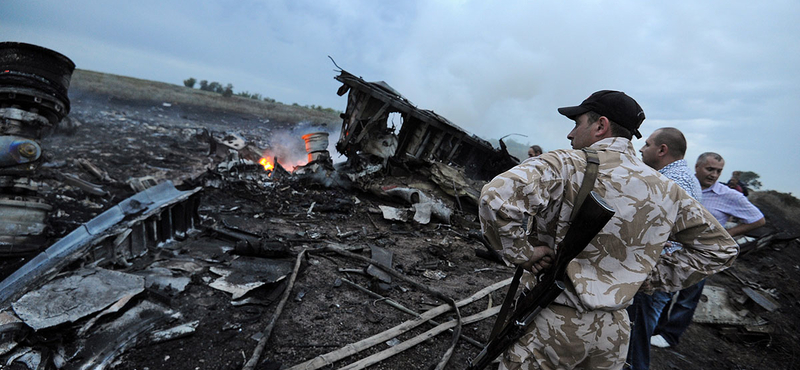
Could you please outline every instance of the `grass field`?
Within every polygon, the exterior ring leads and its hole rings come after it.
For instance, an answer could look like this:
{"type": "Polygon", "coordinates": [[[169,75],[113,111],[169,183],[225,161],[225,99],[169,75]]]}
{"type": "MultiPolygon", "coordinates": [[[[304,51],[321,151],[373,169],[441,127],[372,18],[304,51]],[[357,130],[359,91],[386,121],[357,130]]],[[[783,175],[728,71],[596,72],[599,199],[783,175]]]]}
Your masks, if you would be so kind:
{"type": "Polygon", "coordinates": [[[166,102],[185,106],[192,105],[215,110],[232,111],[257,115],[274,121],[295,122],[327,123],[340,121],[339,112],[335,112],[313,109],[305,107],[265,101],[236,96],[224,97],[221,94],[183,86],[85,70],[76,69],[73,74],[70,89],[97,93],[116,97],[124,100],[166,102]]]}

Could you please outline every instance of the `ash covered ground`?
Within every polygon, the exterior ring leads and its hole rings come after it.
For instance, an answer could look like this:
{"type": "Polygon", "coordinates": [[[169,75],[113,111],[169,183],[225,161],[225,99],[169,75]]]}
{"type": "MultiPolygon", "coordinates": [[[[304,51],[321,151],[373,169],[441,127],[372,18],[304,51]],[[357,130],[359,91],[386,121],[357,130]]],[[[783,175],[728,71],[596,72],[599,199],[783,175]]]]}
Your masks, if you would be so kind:
{"type": "MultiPolygon", "coordinates": [[[[206,187],[218,158],[210,154],[209,133],[235,132],[267,148],[295,137],[300,149],[307,124],[269,120],[258,115],[155,100],[122,98],[84,88],[77,82],[70,91],[75,127],[57,132],[41,142],[50,159],[41,177],[53,188],[45,196],[54,207],[50,220],[53,241],[135,193],[125,180],[144,176],[173,181],[181,190],[202,186],[199,232],[163,245],[125,266],[106,267],[134,274],[156,264],[179,260],[197,267],[178,271],[191,280],[183,291],[149,289],[135,300],[148,300],[179,315],[158,323],[154,330],[196,321],[196,330],[189,335],[156,344],[146,334],[128,344],[110,367],[117,369],[240,369],[250,359],[273,315],[288,279],[250,291],[251,302],[233,304],[231,294],[208,286],[219,275],[218,271],[244,261],[265,260],[264,256],[236,254],[237,243],[214,230],[234,230],[285,246],[284,254],[269,259],[292,266],[298,252],[308,250],[286,304],[259,359],[256,369],[275,369],[292,366],[385,331],[414,318],[344,281],[351,281],[421,314],[446,302],[409,282],[395,277],[389,285],[364,272],[368,263],[334,253],[319,252],[328,245],[355,247],[354,253],[369,259],[374,247],[393,252],[392,268],[408,278],[458,301],[511,276],[513,270],[474,255],[485,247],[471,236],[480,231],[472,205],[441,196],[454,211],[450,224],[434,221],[426,225],[384,220],[378,206],[409,207],[400,200],[394,201],[364,189],[390,185],[417,188],[430,183],[423,168],[399,168],[381,172],[367,183],[350,189],[330,188],[279,178],[267,185],[246,181],[217,181],[206,187]],[[100,185],[108,194],[95,196],[63,182],[66,173],[100,185]],[[94,179],[78,162],[85,159],[108,173],[107,180],[94,179]]],[[[782,236],[760,245],[750,243],[728,273],[711,277],[708,284],[727,288],[734,308],[763,324],[756,328],[723,323],[693,324],[675,349],[654,349],[652,369],[800,369],[799,306],[800,253],[797,238],[798,201],[791,196],[761,191],[751,197],[767,214],[769,233],[782,236]],[[742,287],[760,287],[780,306],[771,312],[746,297],[742,287]]],[[[48,358],[65,357],[79,363],[77,345],[101,345],[74,334],[89,318],[29,334],[23,343],[50,353],[48,358]]],[[[439,361],[451,343],[451,333],[445,332],[370,367],[377,369],[429,369],[439,361]]],[[[339,368],[385,350],[433,328],[434,324],[424,324],[323,368],[339,368]]],[[[446,369],[462,369],[480,349],[462,338],[446,369]]],[[[462,318],[501,304],[505,289],[500,289],[461,309],[462,318]]],[[[462,334],[477,341],[485,341],[494,317],[463,326],[462,334]]],[[[27,259],[4,261],[4,276],[27,259]]],[[[316,125],[313,129],[334,131],[338,121],[316,125]]],[[[440,323],[454,319],[452,311],[433,319],[440,323]]],[[[7,368],[25,369],[21,362],[11,362],[7,368]]]]}

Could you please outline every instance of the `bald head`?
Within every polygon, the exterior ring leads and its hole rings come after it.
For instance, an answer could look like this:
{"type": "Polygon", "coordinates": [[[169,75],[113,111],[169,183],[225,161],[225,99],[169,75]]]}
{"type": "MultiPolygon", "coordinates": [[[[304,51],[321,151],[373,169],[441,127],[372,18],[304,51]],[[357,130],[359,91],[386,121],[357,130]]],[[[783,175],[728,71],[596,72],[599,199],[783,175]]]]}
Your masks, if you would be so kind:
{"type": "Polygon", "coordinates": [[[685,137],[680,130],[673,127],[658,128],[654,133],[655,137],[654,142],[658,145],[664,144],[668,147],[670,156],[675,160],[683,159],[685,155],[687,147],[687,143],[685,137]]]}
{"type": "Polygon", "coordinates": [[[678,129],[670,127],[657,129],[645,140],[645,144],[640,150],[644,163],[653,168],[659,170],[669,164],[676,161],[684,158],[686,147],[686,141],[684,136],[678,129]]]}

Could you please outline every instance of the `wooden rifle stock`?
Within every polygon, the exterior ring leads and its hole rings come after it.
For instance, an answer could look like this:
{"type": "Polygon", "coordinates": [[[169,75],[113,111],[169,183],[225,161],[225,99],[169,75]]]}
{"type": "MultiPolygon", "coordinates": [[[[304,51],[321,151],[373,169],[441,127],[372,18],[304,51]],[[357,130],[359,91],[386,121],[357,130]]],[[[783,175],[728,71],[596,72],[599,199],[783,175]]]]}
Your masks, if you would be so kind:
{"type": "MultiPolygon", "coordinates": [[[[551,267],[538,276],[538,281],[532,290],[522,292],[517,300],[516,307],[498,335],[490,340],[476,358],[471,361],[468,370],[480,370],[484,368],[520,338],[524,335],[527,327],[541,310],[545,308],[562,293],[565,288],[566,270],[567,266],[577,255],[581,253],[612,217],[615,212],[596,192],[591,192],[578,211],[563,240],[558,246],[555,262],[551,267]]],[[[505,320],[502,316],[497,320],[505,320]]]]}

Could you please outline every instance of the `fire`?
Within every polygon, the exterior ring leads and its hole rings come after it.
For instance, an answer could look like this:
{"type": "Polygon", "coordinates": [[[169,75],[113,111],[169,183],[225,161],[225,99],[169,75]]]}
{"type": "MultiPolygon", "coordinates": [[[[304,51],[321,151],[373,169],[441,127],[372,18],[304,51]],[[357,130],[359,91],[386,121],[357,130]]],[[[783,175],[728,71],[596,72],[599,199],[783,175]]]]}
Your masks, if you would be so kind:
{"type": "Polygon", "coordinates": [[[261,158],[259,161],[259,164],[263,166],[265,170],[266,171],[270,171],[274,169],[274,165],[265,158],[261,158]]]}

